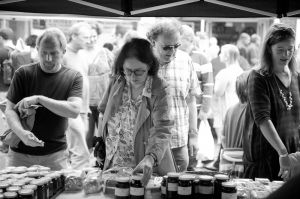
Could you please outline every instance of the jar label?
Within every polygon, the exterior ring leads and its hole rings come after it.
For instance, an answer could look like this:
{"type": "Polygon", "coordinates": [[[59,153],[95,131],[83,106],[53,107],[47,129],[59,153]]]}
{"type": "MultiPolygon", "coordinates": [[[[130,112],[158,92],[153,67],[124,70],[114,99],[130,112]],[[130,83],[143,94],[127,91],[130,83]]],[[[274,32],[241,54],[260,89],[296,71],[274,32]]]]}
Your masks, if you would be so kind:
{"type": "Polygon", "coordinates": [[[137,196],[143,196],[144,194],[144,188],[142,188],[130,187],[130,195],[137,196]]]}
{"type": "Polygon", "coordinates": [[[166,187],[165,186],[161,186],[161,194],[166,194],[166,187]]]}
{"type": "Polygon", "coordinates": [[[178,186],[178,195],[191,195],[192,193],[192,187],[191,186],[189,187],[184,187],[178,186]]]}
{"type": "Polygon", "coordinates": [[[195,193],[206,194],[213,194],[213,186],[196,186],[195,189],[195,193]]]}
{"type": "Polygon", "coordinates": [[[168,191],[176,191],[177,192],[178,187],[178,183],[168,183],[168,191]]]}
{"type": "Polygon", "coordinates": [[[122,188],[115,188],[115,196],[129,196],[129,188],[124,189],[122,188]]]}
{"type": "Polygon", "coordinates": [[[220,198],[225,199],[237,199],[237,193],[226,193],[222,192],[222,197],[220,198]]]}

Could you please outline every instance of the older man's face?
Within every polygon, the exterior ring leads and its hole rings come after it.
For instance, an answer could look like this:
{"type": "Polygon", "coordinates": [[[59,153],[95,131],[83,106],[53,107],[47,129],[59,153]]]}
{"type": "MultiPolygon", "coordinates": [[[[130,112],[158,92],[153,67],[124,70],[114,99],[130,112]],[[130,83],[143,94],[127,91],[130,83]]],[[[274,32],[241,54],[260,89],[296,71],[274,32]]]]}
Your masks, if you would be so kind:
{"type": "Polygon", "coordinates": [[[43,71],[51,73],[52,72],[56,72],[58,68],[59,68],[63,61],[63,56],[65,52],[61,47],[59,41],[56,39],[54,38],[50,40],[49,39],[47,40],[43,39],[41,42],[39,48],[38,46],[38,50],[40,61],[41,66],[43,71]]]}
{"type": "Polygon", "coordinates": [[[174,33],[176,34],[163,34],[159,35],[155,41],[153,43],[154,52],[156,55],[160,63],[167,63],[169,62],[175,57],[177,49],[180,45],[180,34],[178,33],[174,33]]]}

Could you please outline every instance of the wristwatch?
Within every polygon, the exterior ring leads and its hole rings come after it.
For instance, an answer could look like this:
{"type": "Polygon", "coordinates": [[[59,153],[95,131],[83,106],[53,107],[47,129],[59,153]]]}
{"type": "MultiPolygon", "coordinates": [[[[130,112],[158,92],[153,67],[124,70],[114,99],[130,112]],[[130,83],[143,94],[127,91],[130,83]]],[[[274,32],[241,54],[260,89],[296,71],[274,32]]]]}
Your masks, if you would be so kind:
{"type": "Polygon", "coordinates": [[[153,164],[154,167],[158,166],[157,162],[157,158],[155,154],[151,152],[146,154],[147,155],[148,155],[152,157],[154,161],[154,166],[153,164]]]}

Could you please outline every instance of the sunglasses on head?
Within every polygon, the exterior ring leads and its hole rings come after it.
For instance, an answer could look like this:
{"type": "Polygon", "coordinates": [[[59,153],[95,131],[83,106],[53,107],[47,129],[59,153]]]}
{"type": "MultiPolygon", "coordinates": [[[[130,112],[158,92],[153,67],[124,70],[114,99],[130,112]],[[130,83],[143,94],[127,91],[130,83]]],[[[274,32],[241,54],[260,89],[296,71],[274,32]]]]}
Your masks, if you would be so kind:
{"type": "Polygon", "coordinates": [[[179,44],[171,45],[166,45],[161,48],[165,51],[167,51],[176,50],[181,44],[177,43],[179,44]]]}

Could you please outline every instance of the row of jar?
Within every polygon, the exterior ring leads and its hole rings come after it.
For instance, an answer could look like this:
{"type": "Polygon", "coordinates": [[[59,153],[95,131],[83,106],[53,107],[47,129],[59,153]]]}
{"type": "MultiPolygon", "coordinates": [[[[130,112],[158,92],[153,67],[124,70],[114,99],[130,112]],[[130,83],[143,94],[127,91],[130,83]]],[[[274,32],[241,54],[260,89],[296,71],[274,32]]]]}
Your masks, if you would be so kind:
{"type": "Polygon", "coordinates": [[[161,197],[164,199],[174,199],[178,198],[183,199],[191,199],[195,198],[200,199],[237,199],[237,192],[236,183],[229,181],[228,175],[222,174],[216,174],[214,177],[209,175],[195,175],[180,173],[175,173],[171,172],[164,176],[161,185],[161,197]]]}
{"type": "Polygon", "coordinates": [[[49,199],[58,194],[64,190],[65,182],[65,176],[58,172],[53,172],[43,177],[39,177],[41,176],[35,178],[27,177],[23,179],[15,178],[8,178],[2,181],[0,181],[0,189],[3,194],[3,198],[22,198],[45,199],[49,199]],[[23,190],[26,189],[25,191],[23,190]],[[27,190],[32,190],[30,191],[27,190]]]}

